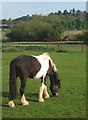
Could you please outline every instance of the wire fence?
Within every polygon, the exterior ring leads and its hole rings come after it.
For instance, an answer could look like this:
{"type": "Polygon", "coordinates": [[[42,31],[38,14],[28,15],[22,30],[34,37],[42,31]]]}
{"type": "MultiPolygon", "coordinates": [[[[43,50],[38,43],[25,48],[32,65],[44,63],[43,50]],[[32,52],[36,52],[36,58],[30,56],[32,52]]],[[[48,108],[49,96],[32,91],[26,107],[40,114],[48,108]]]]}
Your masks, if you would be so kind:
{"type": "Polygon", "coordinates": [[[39,51],[38,50],[50,51],[65,52],[86,52],[86,45],[81,41],[61,41],[57,42],[3,42],[2,45],[2,51],[8,51],[22,49],[39,51]]]}

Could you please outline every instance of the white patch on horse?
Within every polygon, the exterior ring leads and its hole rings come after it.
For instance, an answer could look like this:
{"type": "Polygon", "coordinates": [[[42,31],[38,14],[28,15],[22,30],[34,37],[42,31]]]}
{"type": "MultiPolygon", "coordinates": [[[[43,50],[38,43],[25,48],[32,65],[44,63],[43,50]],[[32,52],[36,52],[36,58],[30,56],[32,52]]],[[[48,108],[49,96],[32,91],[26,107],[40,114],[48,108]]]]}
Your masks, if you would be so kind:
{"type": "Polygon", "coordinates": [[[37,56],[32,56],[38,59],[37,60],[40,62],[41,66],[41,68],[39,72],[38,72],[34,78],[41,78],[43,75],[43,79],[45,77],[49,68],[49,59],[51,62],[52,66],[54,69],[54,71],[58,71],[57,70],[55,65],[49,56],[48,53],[44,53],[44,54],[37,56]]]}
{"type": "Polygon", "coordinates": [[[23,96],[21,98],[22,105],[29,105],[29,103],[26,99],[24,93],[23,96]]]}

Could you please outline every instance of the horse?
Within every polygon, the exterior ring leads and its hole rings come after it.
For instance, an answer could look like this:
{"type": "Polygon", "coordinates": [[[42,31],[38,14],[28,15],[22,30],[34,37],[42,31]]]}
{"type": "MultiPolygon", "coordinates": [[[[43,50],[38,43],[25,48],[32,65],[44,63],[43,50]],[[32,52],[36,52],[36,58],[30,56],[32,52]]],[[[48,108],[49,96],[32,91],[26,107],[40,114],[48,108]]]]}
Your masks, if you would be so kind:
{"type": "Polygon", "coordinates": [[[30,55],[22,55],[18,56],[11,61],[10,63],[10,67],[9,84],[9,99],[8,103],[9,107],[15,107],[15,105],[13,101],[13,100],[17,99],[18,94],[17,89],[17,85],[16,81],[17,77],[19,77],[21,82],[20,90],[21,98],[22,105],[29,105],[29,102],[26,100],[24,92],[25,92],[25,90],[27,79],[28,78],[34,79],[35,78],[39,79],[40,77],[41,81],[41,84],[39,94],[39,102],[44,102],[43,96],[43,92],[45,98],[49,98],[50,97],[47,91],[46,80],[49,76],[50,80],[50,89],[53,96],[57,96],[59,95],[58,92],[58,88],[60,88],[60,81],[56,66],[55,65],[50,57],[48,53],[44,53],[38,56],[30,55]]]}

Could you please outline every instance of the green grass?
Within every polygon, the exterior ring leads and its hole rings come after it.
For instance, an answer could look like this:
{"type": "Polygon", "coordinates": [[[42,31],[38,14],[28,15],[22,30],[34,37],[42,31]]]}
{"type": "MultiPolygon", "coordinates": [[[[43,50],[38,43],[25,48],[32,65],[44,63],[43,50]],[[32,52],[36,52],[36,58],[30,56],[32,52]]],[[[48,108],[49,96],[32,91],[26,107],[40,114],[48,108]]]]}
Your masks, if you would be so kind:
{"type": "MultiPolygon", "coordinates": [[[[86,118],[86,69],[85,71],[86,65],[85,60],[86,56],[85,53],[61,53],[49,51],[49,53],[51,57],[56,65],[61,79],[61,87],[59,91],[59,97],[51,97],[47,99],[46,98],[44,103],[39,103],[38,100],[38,96],[40,84],[40,80],[38,79],[29,79],[27,80],[27,84],[25,92],[26,93],[26,97],[30,104],[29,106],[22,106],[20,100],[20,99],[13,101],[16,103],[16,107],[14,108],[9,108],[7,102],[8,104],[8,88],[9,70],[9,64],[12,59],[19,55],[25,54],[28,55],[38,55],[44,52],[45,51],[39,50],[41,51],[25,50],[24,51],[18,50],[20,51],[8,52],[3,52],[2,61],[2,87],[3,85],[2,94],[3,92],[2,98],[3,102],[2,103],[2,108],[3,118],[86,118]]],[[[47,81],[48,91],[51,96],[51,93],[49,89],[49,83],[50,85],[49,78],[48,79],[47,81]]],[[[20,81],[21,80],[17,79],[18,85],[18,90],[20,86],[20,81]]]]}

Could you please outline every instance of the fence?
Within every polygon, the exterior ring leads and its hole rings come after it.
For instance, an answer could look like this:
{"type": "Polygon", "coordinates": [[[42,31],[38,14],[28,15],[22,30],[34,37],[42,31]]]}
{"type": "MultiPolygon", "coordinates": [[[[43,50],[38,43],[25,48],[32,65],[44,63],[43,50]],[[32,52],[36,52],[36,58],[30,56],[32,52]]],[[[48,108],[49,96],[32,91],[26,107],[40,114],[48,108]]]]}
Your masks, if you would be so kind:
{"type": "Polygon", "coordinates": [[[84,42],[80,41],[60,41],[58,42],[3,42],[2,45],[2,51],[7,51],[13,49],[14,50],[15,48],[15,50],[19,48],[24,48],[32,50],[41,50],[50,51],[65,52],[85,52],[86,50],[86,45],[82,43],[84,42]]]}

